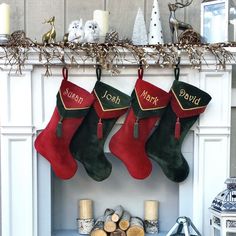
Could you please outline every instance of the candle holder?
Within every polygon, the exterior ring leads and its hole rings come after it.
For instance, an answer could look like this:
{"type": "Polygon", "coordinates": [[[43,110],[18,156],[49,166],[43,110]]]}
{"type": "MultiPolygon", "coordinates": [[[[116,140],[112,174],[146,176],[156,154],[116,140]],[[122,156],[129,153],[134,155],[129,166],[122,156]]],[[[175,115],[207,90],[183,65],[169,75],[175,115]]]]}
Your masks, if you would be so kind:
{"type": "Polygon", "coordinates": [[[79,234],[86,234],[86,235],[90,234],[91,231],[94,226],[94,219],[77,219],[77,223],[78,231],[79,234]]]}
{"type": "Polygon", "coordinates": [[[145,232],[149,234],[154,234],[159,233],[159,224],[158,220],[145,220],[144,222],[145,232]]]}
{"type": "Polygon", "coordinates": [[[3,45],[7,44],[9,40],[9,35],[7,34],[0,34],[0,44],[3,45]]]}

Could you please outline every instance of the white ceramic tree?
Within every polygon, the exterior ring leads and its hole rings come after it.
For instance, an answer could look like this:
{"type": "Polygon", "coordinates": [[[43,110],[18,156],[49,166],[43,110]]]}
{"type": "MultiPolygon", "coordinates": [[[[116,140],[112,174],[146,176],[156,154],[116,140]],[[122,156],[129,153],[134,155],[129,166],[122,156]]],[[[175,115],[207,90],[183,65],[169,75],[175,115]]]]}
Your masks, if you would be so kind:
{"type": "Polygon", "coordinates": [[[158,0],[154,0],[153,3],[153,5],[151,17],[149,31],[148,43],[150,44],[154,44],[163,43],[163,35],[161,23],[160,17],[160,13],[158,0]]]}
{"type": "Polygon", "coordinates": [[[146,26],[143,13],[141,9],[142,8],[139,8],[137,13],[134,25],[132,39],[132,43],[135,45],[146,45],[148,44],[148,40],[146,26]]]}

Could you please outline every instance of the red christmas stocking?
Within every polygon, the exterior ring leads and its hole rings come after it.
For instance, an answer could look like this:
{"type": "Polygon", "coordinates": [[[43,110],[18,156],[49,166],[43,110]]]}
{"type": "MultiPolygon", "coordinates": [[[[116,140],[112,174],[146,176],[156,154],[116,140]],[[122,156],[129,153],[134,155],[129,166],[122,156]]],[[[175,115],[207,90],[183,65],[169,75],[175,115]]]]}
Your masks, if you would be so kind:
{"type": "Polygon", "coordinates": [[[152,170],[152,166],[150,161],[146,153],[145,148],[145,144],[149,136],[157,121],[159,120],[169,101],[170,97],[169,93],[168,93],[157,87],[139,78],[136,83],[135,88],[132,94],[132,105],[129,111],[124,123],[120,129],[112,138],[109,145],[111,152],[123,162],[126,166],[131,176],[137,179],[143,179],[149,176],[152,170]]]}
{"type": "Polygon", "coordinates": [[[57,105],[51,118],[47,126],[38,136],[35,141],[35,147],[37,151],[49,161],[51,165],[53,170],[58,177],[62,179],[68,179],[74,176],[76,172],[77,168],[77,163],[72,156],[69,150],[69,145],[72,137],[75,132],[82,122],[84,116],[85,116],[94,100],[94,96],[90,93],[82,88],[68,81],[67,80],[67,70],[63,68],[63,74],[64,78],[61,84],[59,91],[57,95],[57,105]]]}

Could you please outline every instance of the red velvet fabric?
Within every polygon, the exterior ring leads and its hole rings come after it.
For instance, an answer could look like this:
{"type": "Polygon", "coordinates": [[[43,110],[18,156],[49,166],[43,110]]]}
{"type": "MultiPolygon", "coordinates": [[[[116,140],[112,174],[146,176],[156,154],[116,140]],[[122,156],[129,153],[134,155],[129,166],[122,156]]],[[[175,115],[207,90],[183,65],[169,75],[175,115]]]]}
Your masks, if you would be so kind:
{"type": "Polygon", "coordinates": [[[112,137],[110,142],[109,147],[112,153],[122,161],[125,165],[131,176],[136,179],[143,179],[147,178],[150,174],[152,170],[152,166],[151,162],[148,157],[145,150],[145,145],[150,134],[156,123],[160,118],[161,113],[154,115],[149,110],[155,110],[164,109],[167,105],[170,98],[170,94],[153,85],[145,81],[140,80],[139,78],[135,86],[135,93],[137,97],[140,106],[139,110],[145,118],[139,119],[138,120],[138,137],[134,137],[134,124],[136,123],[137,119],[135,115],[134,108],[131,106],[127,116],[124,123],[117,133],[112,137]],[[157,98],[153,103],[154,99],[146,99],[149,98],[146,94],[157,98]],[[145,114],[142,112],[146,112],[145,114]]]}
{"type": "Polygon", "coordinates": [[[131,107],[125,121],[120,130],[113,136],[109,144],[109,147],[112,153],[117,157],[124,163],[128,170],[131,176],[136,179],[143,179],[147,178],[150,174],[152,170],[152,165],[150,160],[149,160],[145,150],[145,144],[149,135],[155,124],[159,118],[157,117],[152,117],[139,120],[139,137],[135,139],[133,135],[134,121],[137,120],[131,107]]]}
{"type": "MultiPolygon", "coordinates": [[[[73,135],[82,122],[84,117],[75,117],[71,118],[65,117],[62,122],[62,137],[58,137],[56,131],[61,116],[60,116],[58,108],[56,107],[50,120],[48,124],[44,130],[39,134],[35,141],[35,147],[38,152],[49,161],[51,165],[53,170],[58,177],[62,179],[69,179],[73,177],[77,170],[77,163],[71,154],[69,150],[69,145],[73,135]]],[[[94,100],[94,96],[87,91],[68,81],[63,80],[59,92],[65,109],[68,113],[72,110],[78,110],[90,107],[94,100]]]]}

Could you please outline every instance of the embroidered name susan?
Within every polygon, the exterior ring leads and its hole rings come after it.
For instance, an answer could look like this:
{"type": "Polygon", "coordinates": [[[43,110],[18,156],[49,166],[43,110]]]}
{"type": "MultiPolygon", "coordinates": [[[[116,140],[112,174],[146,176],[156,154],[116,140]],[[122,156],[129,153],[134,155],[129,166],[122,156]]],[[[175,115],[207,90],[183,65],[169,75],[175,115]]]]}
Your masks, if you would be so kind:
{"type": "Polygon", "coordinates": [[[157,106],[157,102],[159,101],[158,97],[156,95],[155,97],[150,95],[149,93],[148,95],[148,91],[144,90],[143,90],[142,94],[139,96],[142,97],[149,102],[157,106]]]}
{"type": "Polygon", "coordinates": [[[82,104],[83,100],[83,98],[79,96],[80,95],[73,93],[75,92],[70,91],[69,88],[66,88],[64,92],[63,93],[64,96],[66,96],[76,102],[80,104],[82,104]]]}
{"type": "Polygon", "coordinates": [[[199,97],[188,94],[184,89],[181,89],[179,95],[179,96],[184,98],[186,100],[193,103],[193,104],[198,105],[199,105],[199,104],[201,100],[201,98],[199,97]]]}
{"type": "Polygon", "coordinates": [[[119,96],[113,96],[112,94],[108,93],[107,89],[104,94],[101,98],[105,98],[106,100],[111,101],[111,102],[116,104],[120,104],[120,100],[119,96]]]}

